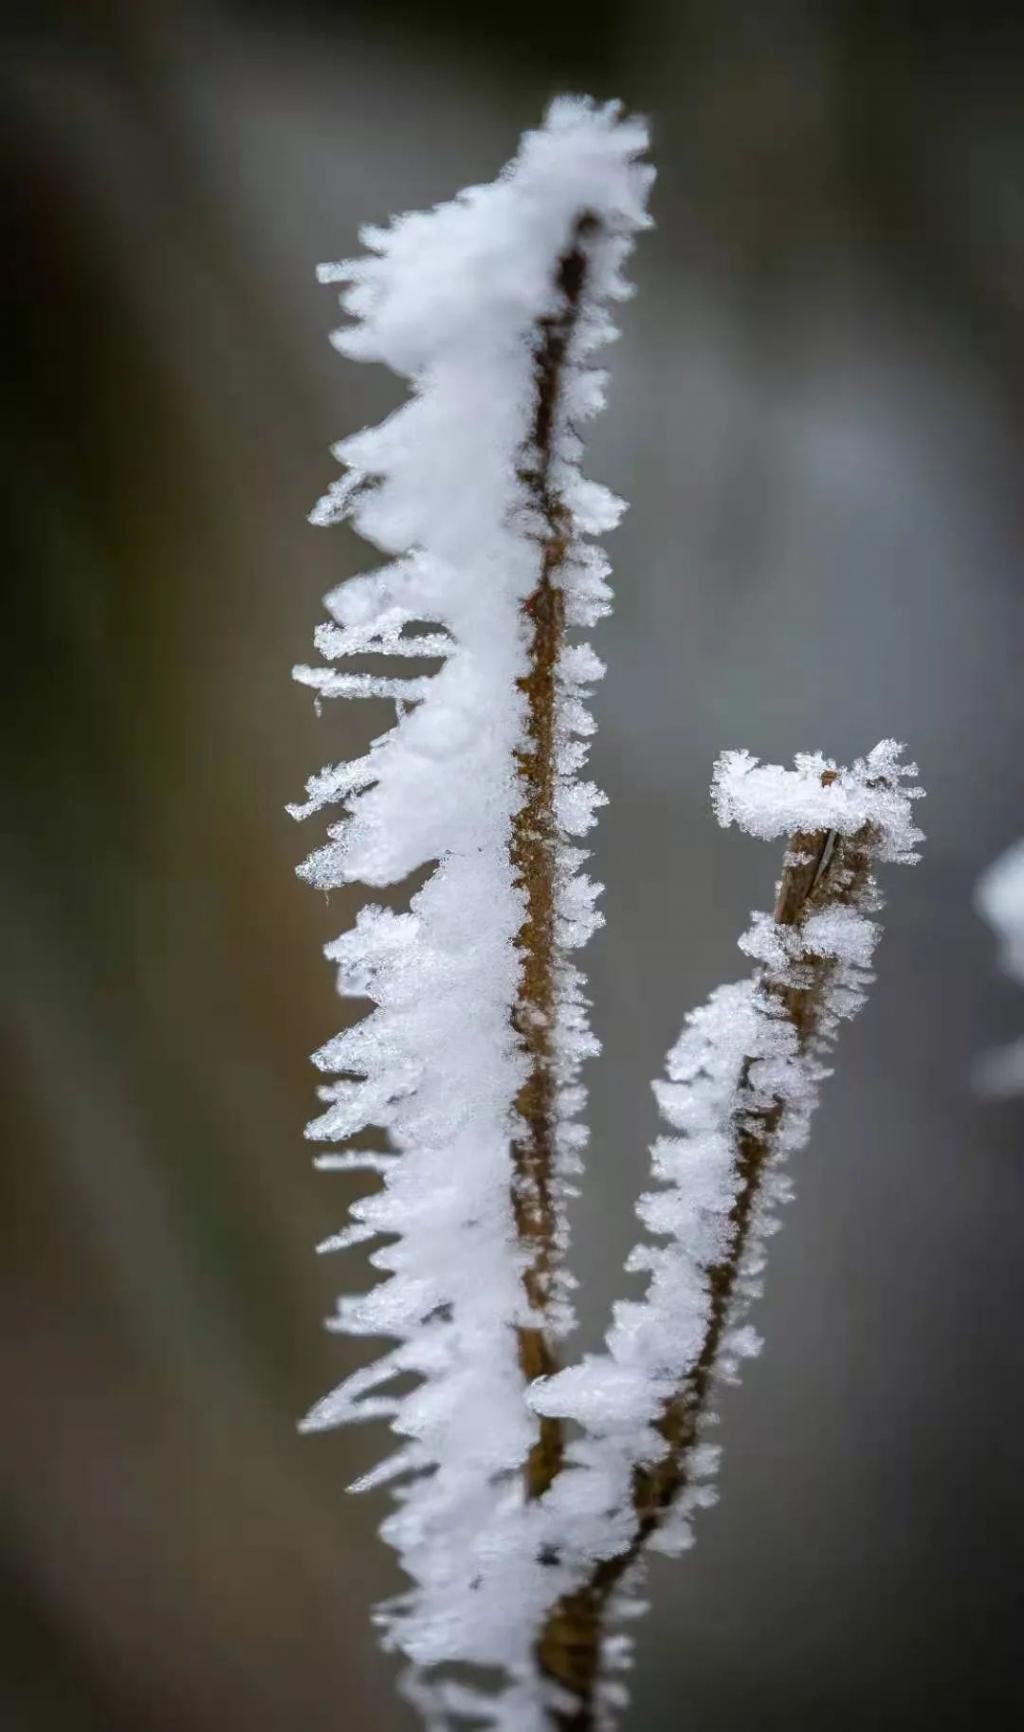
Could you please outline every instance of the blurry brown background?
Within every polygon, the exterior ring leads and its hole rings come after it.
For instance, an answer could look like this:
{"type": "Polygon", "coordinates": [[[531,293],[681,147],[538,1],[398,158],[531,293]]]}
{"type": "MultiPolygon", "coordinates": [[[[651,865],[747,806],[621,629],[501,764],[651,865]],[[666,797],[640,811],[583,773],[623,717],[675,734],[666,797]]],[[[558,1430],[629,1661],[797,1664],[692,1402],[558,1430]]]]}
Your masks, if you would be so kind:
{"type": "Polygon", "coordinates": [[[1020,1431],[1024,1106],[972,1099],[971,1059],[1024,1022],[969,902],[978,870],[1024,828],[1020,435],[1024,398],[1024,18],[1017,7],[608,0],[481,7],[298,0],[28,0],[5,11],[5,475],[9,496],[2,944],[8,995],[5,1339],[5,1726],[12,1732],[409,1732],[366,1613],[398,1581],[374,1529],[382,1508],[342,1489],[382,1448],[374,1432],[299,1439],[294,1420],[358,1355],[318,1326],[338,1287],[366,1279],[361,1259],[316,1260],[311,1244],[339,1224],[357,1180],[314,1176],[300,1130],[313,1102],[307,1056],[339,1016],[320,947],[351,915],[295,883],[291,869],[313,843],[282,814],[311,771],[362,741],[384,715],[333,707],[320,723],[287,671],[306,654],[322,591],[368,558],[347,531],[313,532],[304,514],[335,471],[326,444],[399,400],[397,382],[338,361],[325,342],[337,312],[312,267],[353,250],[356,226],[490,177],[560,87],[620,96],[653,116],[660,183],[590,468],[633,502],[613,546],[620,606],[597,642],[611,669],[600,694],[596,775],[613,797],[596,842],[609,924],[589,956],[605,1060],[594,1071],[592,1172],[575,1224],[586,1342],[596,1341],[631,1232],[629,1209],[656,1120],[648,1086],[687,1006],[742,968],[733,946],[750,907],[770,900],[773,853],[713,827],[705,791],[714,754],[733,744],[776,758],[805,745],[848,756],[891,732],[910,741],[929,788],[926,863],[893,877],[879,983],[864,1019],[847,1033],[759,1313],[767,1352],[725,1404],[723,1498],[685,1560],[655,1565],[628,1732],[1003,1727],[1019,1724],[1020,1431]]]}

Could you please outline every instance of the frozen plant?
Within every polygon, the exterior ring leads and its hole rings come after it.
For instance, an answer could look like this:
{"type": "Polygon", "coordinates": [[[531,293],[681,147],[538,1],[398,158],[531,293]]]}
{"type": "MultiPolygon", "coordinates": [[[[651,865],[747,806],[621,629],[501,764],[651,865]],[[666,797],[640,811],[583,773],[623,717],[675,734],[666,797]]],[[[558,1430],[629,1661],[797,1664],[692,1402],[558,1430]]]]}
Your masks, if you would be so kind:
{"type": "Polygon", "coordinates": [[[389,562],[331,592],[316,642],[323,661],[296,674],[319,695],[392,701],[395,723],[359,757],[314,776],[296,818],[338,803],[344,814],[300,871],[315,885],[396,886],[421,875],[402,912],[371,903],[328,949],[342,992],[374,1007],[316,1054],[324,1110],[307,1129],[313,1141],[355,1146],[318,1157],[321,1167],[370,1170],[383,1181],[323,1250],[384,1238],[370,1259],[386,1278],[361,1298],[343,1297],[331,1327],[393,1343],[311,1410],[308,1429],[384,1417],[399,1446],[357,1489],[391,1484],[393,1505],[381,1531],[398,1553],[410,1587],[378,1614],[386,1642],[409,1660],[404,1686],[431,1728],[470,1722],[516,1732],[582,1731],[615,1715],[629,1643],[612,1626],[637,1606],[630,1597],[644,1552],[686,1544],[691,1507],[711,1499],[710,1393],[757,1344],[745,1320],[785,1182],[783,1162],[803,1141],[835,1026],[860,1004],[876,934],[874,862],[915,858],[908,769],[890,741],[846,771],[815,755],[787,772],[729,752],[714,773],[717,816],[763,838],[790,837],[773,914],[757,916],[743,943],[753,972],[690,1018],[656,1090],[669,1131],[652,1149],[654,1188],[638,1205],[646,1236],[629,1263],[649,1276],[644,1298],[617,1306],[603,1353],[565,1367],[561,1344],[572,1323],[565,1207],[582,1170],[582,1062],[596,1053],[575,953],[600,922],[582,846],[602,796],[583,775],[593,725],[585,700],[602,664],[578,635],[608,611],[607,560],[592,538],[614,526],[621,504],[580,474],[580,427],[604,402],[594,353],[614,335],[608,308],[627,294],[622,268],[647,214],[646,128],[613,106],[561,99],[496,182],[362,236],[369,256],[323,270],[355,321],[335,339],[346,356],[383,362],[410,381],[411,398],[396,414],[336,448],[346,472],[313,514],[323,524],[346,518],[389,562]]]}
{"type": "MultiPolygon", "coordinates": [[[[1010,846],[984,873],[977,886],[976,900],[979,911],[994,930],[1000,942],[1001,962],[1004,970],[1020,983],[1024,985],[1024,839],[1010,846]]],[[[1024,1036],[1007,1047],[987,1056],[978,1067],[978,1082],[983,1090],[994,1095],[1010,1095],[1024,1092],[1024,1036]]]]}

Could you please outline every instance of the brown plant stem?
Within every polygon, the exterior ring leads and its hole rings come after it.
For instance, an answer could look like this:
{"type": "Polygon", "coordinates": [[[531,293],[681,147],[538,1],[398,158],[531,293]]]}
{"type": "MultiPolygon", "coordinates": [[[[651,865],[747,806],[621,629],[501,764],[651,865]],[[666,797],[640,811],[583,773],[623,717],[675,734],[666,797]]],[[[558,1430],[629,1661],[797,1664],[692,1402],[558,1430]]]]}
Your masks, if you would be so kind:
{"type": "MultiPolygon", "coordinates": [[[[518,683],[526,699],[525,744],[517,755],[517,772],[523,787],[522,803],[513,821],[510,851],[514,875],[525,896],[526,914],[516,942],[523,962],[513,1023],[528,1058],[528,1073],[516,1101],[518,1127],[513,1142],[513,1210],[518,1240],[526,1255],[522,1281],[533,1321],[518,1327],[519,1362],[525,1379],[549,1375],[558,1368],[547,1320],[560,1252],[555,1176],[556,1100],[554,1037],[557,1008],[556,895],[559,835],[555,815],[558,702],[557,673],[565,636],[565,601],[559,575],[571,545],[573,526],[569,511],[553,486],[552,467],[565,372],[585,288],[588,261],[586,245],[597,229],[596,219],[585,213],[578,218],[557,269],[558,307],[539,322],[535,350],[535,401],[531,436],[520,472],[531,510],[541,525],[540,579],[522,607],[528,635],[528,672],[518,683]]],[[[531,1499],[543,1495],[559,1471],[565,1454],[562,1422],[544,1417],[526,1464],[526,1489],[531,1499]]]]}
{"type": "MultiPolygon", "coordinates": [[[[603,1624],[609,1601],[686,1485],[688,1462],[706,1406],[765,1175],[777,1147],[785,1106],[778,1100],[737,1113],[738,1183],[730,1218],[731,1232],[727,1255],[707,1271],[710,1304],[708,1322],[698,1359],[677,1392],[666,1404],[655,1425],[667,1448],[657,1462],[636,1464],[633,1480],[634,1535],[626,1551],[597,1565],[586,1583],[561,1599],[548,1616],[536,1648],[541,1673],[564,1691],[571,1706],[552,1711],[552,1725],[560,1732],[592,1732],[600,1672],[603,1624]]],[[[870,885],[874,833],[867,828],[848,838],[831,831],[793,835],[787,849],[774,912],[777,925],[801,927],[811,914],[828,907],[857,905],[870,885]]],[[[780,983],[761,972],[760,985],[795,1029],[802,1053],[813,1052],[822,1035],[830,984],[837,965],[833,958],[808,956],[801,964],[797,983],[780,983]]],[[[743,1097],[749,1060],[738,1093],[743,1097]]]]}

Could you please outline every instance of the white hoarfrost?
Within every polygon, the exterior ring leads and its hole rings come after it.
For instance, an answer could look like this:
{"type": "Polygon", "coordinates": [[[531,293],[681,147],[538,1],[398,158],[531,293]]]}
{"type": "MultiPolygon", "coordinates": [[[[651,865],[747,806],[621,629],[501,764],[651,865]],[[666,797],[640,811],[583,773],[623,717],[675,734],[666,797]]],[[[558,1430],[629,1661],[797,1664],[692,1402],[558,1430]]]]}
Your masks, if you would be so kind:
{"type": "MultiPolygon", "coordinates": [[[[516,1331],[541,1322],[528,1308],[512,1203],[518,1096],[527,1074],[518,1003],[525,901],[510,855],[524,794],[529,623],[523,607],[545,577],[563,592],[568,626],[587,629],[608,609],[607,560],[591,539],[615,525],[621,505],[580,473],[578,428],[603,402],[603,380],[590,359],[614,334],[606,309],[627,293],[621,270],[646,214],[645,129],[614,107],[561,99],[496,182],[362,236],[369,256],[324,270],[354,321],[335,340],[346,356],[385,363],[412,385],[405,407],[336,447],[345,471],[313,515],[321,524],[347,518],[390,562],[333,590],[316,641],[322,662],[295,674],[318,695],[393,701],[396,721],[358,757],[314,776],[296,818],[337,804],[344,814],[300,870],[316,886],[396,886],[427,873],[403,911],[371,904],[327,950],[342,993],[373,1008],[315,1055],[325,1079],[311,1140],[343,1145],[370,1132],[373,1145],[322,1153],[319,1167],[376,1174],[382,1183],[319,1248],[327,1252],[383,1238],[370,1257],[384,1278],[368,1294],[340,1300],[332,1328],[392,1344],[312,1408],[307,1429],[386,1418],[399,1445],[359,1486],[392,1485],[394,1505],[383,1525],[411,1586],[379,1614],[386,1640],[412,1661],[405,1688],[432,1729],[466,1719],[506,1732],[545,1732],[554,1700],[538,1669],[534,1645],[556,1600],[587,1583],[597,1563],[639,1555],[635,1471],[666,1453],[658,1418],[706,1358],[714,1377],[729,1377],[760,1344],[745,1319],[785,1187],[784,1159],[804,1141],[834,1027],[859,1006],[876,936],[871,885],[789,925],[760,914],[742,941],[754,976],[718,992],[689,1018],[656,1091],[668,1132],[652,1148],[654,1187],[638,1204],[645,1233],[628,1266],[647,1275],[644,1297],[616,1306],[604,1353],[524,1386],[516,1331]],[[713,1271],[735,1250],[733,1211],[741,1192],[743,1130],[758,1113],[771,1120],[771,1148],[714,1339],[713,1271]],[[523,1470],[545,1417],[572,1422],[564,1467],[530,1500],[523,1470]],[[813,1040],[804,1042],[782,1004],[824,958],[827,994],[813,1040]],[[542,372],[557,350],[558,379],[541,436],[542,372]]],[[[555,669],[555,999],[549,1056],[557,1106],[553,1195],[559,1215],[584,1142],[579,1066],[593,1051],[582,978],[569,959],[598,923],[579,839],[589,830],[600,795],[582,776],[592,726],[585,699],[602,666],[587,645],[564,646],[555,669]]],[[[790,772],[729,752],[716,768],[713,795],[718,818],[766,839],[808,830],[863,837],[880,860],[913,860],[912,787],[891,741],[847,771],[808,755],[790,772]]],[[[689,1510],[710,1500],[717,1452],[701,1431],[686,1452],[684,1496],[652,1539],[666,1551],[687,1545],[689,1510]]],[[[615,1634],[602,1646],[601,1713],[619,1707],[629,1642],[615,1634]]],[[[553,1337],[571,1321],[564,1284],[542,1322],[553,1337]]],[[[613,1608],[625,1616],[633,1571],[622,1569],[613,1608]]]]}
{"type": "MultiPolygon", "coordinates": [[[[432,874],[401,914],[371,905],[326,953],[338,965],[340,991],[376,1007],[317,1053],[324,1110],[307,1129],[313,1141],[341,1143],[370,1127],[386,1148],[321,1158],[321,1164],[379,1171],[384,1188],[353,1206],[351,1224],[324,1244],[328,1250],[387,1235],[370,1260],[388,1277],[363,1297],[341,1299],[334,1328],[397,1343],[311,1410],[308,1429],[385,1416],[401,1443],[398,1453],[361,1483],[396,1481],[396,1507],[383,1526],[413,1586],[381,1615],[388,1639],[421,1668],[452,1659],[506,1668],[512,1684],[496,1701],[416,1676],[411,1687],[428,1718],[473,1709],[518,1732],[540,1723],[530,1649],[554,1580],[538,1561],[538,1510],[523,1507],[522,1465],[537,1432],[518,1368],[515,1325],[527,1321],[511,1206],[513,1110],[526,1065],[512,1030],[525,902],[510,867],[510,828],[523,797],[514,754],[524,745],[525,603],[541,576],[543,525],[528,483],[542,329],[565,310],[558,265],[586,220],[586,284],[561,371],[546,485],[573,525],[571,552],[558,571],[569,626],[590,626],[608,609],[607,560],[588,538],[614,526],[621,503],[580,474],[577,427],[602,406],[604,381],[590,357],[615,334],[606,309],[628,293],[621,271],[644,216],[652,171],[641,163],[647,132],[615,107],[561,99],[496,182],[361,235],[369,256],[321,270],[321,280],[345,284],[341,303],[355,321],[334,338],[343,355],[385,364],[411,382],[410,401],[380,425],[345,439],[335,450],[346,471],[312,515],[319,524],[346,518],[392,561],[326,596],[331,621],[316,633],[323,664],[295,672],[318,696],[392,699],[398,719],[362,756],[314,776],[296,818],[339,803],[345,814],[301,870],[315,886],[393,886],[427,866],[432,874]],[[386,657],[382,671],[338,670],[341,659],[386,657]],[[417,657],[435,664],[420,674],[401,665],[417,657]]],[[[592,724],[583,701],[601,663],[579,643],[566,649],[558,666],[559,998],[555,1042],[562,1191],[579,1157],[579,1062],[593,1051],[579,978],[564,954],[595,930],[594,895],[574,839],[590,829],[598,791],[579,777],[592,724]]]]}
{"type": "MultiPolygon", "coordinates": [[[[994,930],[1000,942],[1002,967],[1017,981],[1024,985],[1024,839],[1011,846],[987,870],[977,885],[976,898],[978,909],[994,930]]],[[[1024,1037],[1003,1049],[988,1056],[978,1067],[978,1081],[982,1089],[994,1095],[1010,1095],[1024,1092],[1024,1037]]]]}
{"type": "MultiPolygon", "coordinates": [[[[779,1113],[713,1359],[716,1380],[734,1379],[741,1361],[759,1352],[760,1339],[744,1318],[759,1290],[767,1237],[778,1227],[778,1206],[789,1198],[786,1158],[804,1145],[837,1025],[861,1007],[879,927],[869,912],[881,905],[872,881],[853,904],[827,907],[796,924],[780,924],[769,914],[755,914],[739,946],[756,964],[752,978],[717,989],[705,1006],[690,1014],[654,1091],[670,1132],[650,1150],[657,1188],[641,1197],[637,1211],[647,1232],[626,1266],[649,1277],[643,1298],[616,1304],[604,1351],[531,1386],[528,1399],[536,1412],[578,1422],[583,1435],[570,1451],[579,1472],[557,1481],[548,1500],[554,1507],[569,1485],[584,1558],[615,1558],[631,1535],[630,1488],[634,1465],[664,1457],[667,1447],[654,1424],[697,1367],[713,1316],[709,1271],[733,1253],[734,1207],[741,1192],[740,1140],[745,1123],[774,1109],[779,1113]],[[780,993],[802,986],[810,958],[831,962],[815,1038],[804,1045],[780,1006],[780,993]],[[609,1524],[605,1511],[621,1512],[609,1524]]],[[[911,803],[922,791],[906,784],[918,771],[900,763],[900,746],[888,740],[843,772],[819,754],[800,756],[794,770],[760,765],[746,752],[726,752],[716,766],[711,795],[719,820],[765,839],[812,831],[851,837],[870,828],[870,853],[879,860],[913,863],[921,833],[913,824],[911,803]]],[[[688,1545],[690,1511],[714,1498],[708,1483],[718,1453],[703,1441],[689,1460],[686,1485],[672,1516],[652,1538],[649,1549],[678,1550],[688,1545]]]]}
{"type": "Polygon", "coordinates": [[[754,837],[771,841],[794,833],[827,830],[849,836],[871,823],[878,833],[876,856],[884,862],[913,863],[918,859],[914,845],[923,838],[912,823],[908,792],[901,783],[917,769],[901,765],[902,746],[887,739],[849,770],[839,774],[836,764],[819,753],[798,754],[794,770],[762,764],[746,750],[724,752],[715,767],[712,785],[712,803],[721,825],[734,823],[754,837]]]}

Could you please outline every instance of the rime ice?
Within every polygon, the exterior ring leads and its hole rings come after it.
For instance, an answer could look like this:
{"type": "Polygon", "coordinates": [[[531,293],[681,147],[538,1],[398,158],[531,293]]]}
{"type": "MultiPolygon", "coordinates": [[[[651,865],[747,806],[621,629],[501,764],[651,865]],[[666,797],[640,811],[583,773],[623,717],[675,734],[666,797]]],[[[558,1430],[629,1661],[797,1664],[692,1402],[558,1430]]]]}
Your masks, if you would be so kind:
{"type": "MultiPolygon", "coordinates": [[[[651,1147],[654,1189],[640,1198],[637,1211],[646,1232],[626,1266],[649,1277],[644,1298],[615,1305],[605,1351],[532,1386],[528,1397],[536,1412],[576,1421],[584,1433],[575,1450],[574,1518],[582,1565],[622,1554],[622,1535],[605,1527],[605,1510],[629,1508],[635,1466],[666,1457],[667,1445],[657,1423],[710,1351],[712,1379],[729,1382],[762,1345],[745,1314],[759,1292],[767,1240],[778,1224],[778,1208],[790,1195],[785,1163],[805,1142],[837,1026],[861,1007],[879,927],[870,915],[881,904],[867,865],[860,885],[837,877],[835,901],[788,924],[775,915],[756,914],[739,947],[757,964],[751,978],[716,990],[704,1006],[690,1014],[654,1089],[668,1132],[651,1147]],[[766,1154],[742,1240],[737,1225],[744,1187],[744,1135],[756,1125],[766,1154]],[[795,1005],[803,991],[817,994],[813,1033],[803,1038],[795,1005]],[[727,1267],[734,1260],[724,1292],[724,1316],[713,1315],[712,1272],[727,1267]]],[[[846,771],[817,754],[798,757],[795,769],[760,765],[748,752],[726,752],[716,765],[711,794],[720,823],[736,822],[754,836],[860,837],[864,859],[912,862],[921,833],[912,822],[916,766],[901,764],[901,747],[888,740],[846,771]]],[[[706,1481],[715,1464],[706,1442],[696,1442],[672,1519],[657,1535],[655,1549],[680,1550],[688,1541],[688,1515],[708,1499],[706,1481]]],[[[555,1484],[552,1505],[564,1488],[555,1484]]]]}
{"type": "MultiPolygon", "coordinates": [[[[321,270],[321,280],[344,284],[342,304],[353,320],[334,340],[349,358],[382,362],[411,382],[410,400],[380,425],[345,439],[335,448],[345,472],[312,514],[317,524],[346,518],[392,562],[342,585],[325,599],[331,619],[315,635],[322,663],[294,671],[320,698],[385,697],[397,705],[397,723],[360,757],[315,775],[292,815],[303,819],[334,803],[345,813],[301,870],[313,885],[393,885],[427,865],[433,873],[402,915],[371,905],[329,950],[342,992],[371,999],[372,1012],[317,1053],[323,1109],[307,1130],[315,1142],[343,1143],[367,1126],[387,1135],[387,1152],[321,1157],[321,1163],[380,1171],[385,1188],[353,1206],[354,1221],[320,1246],[328,1251],[387,1234],[371,1260],[388,1278],[364,1297],[341,1299],[335,1326],[349,1333],[391,1337],[398,1345],[316,1405],[305,1424],[313,1429],[371,1416],[389,1419],[402,1447],[362,1485],[400,1479],[384,1534],[397,1549],[413,1587],[381,1616],[388,1639],[421,1667],[452,1659],[506,1667],[511,1687],[483,1712],[518,1732],[541,1722],[529,1650],[556,1580],[538,1564],[540,1511],[523,1507],[520,1470],[537,1430],[517,1364],[515,1331],[525,1307],[511,1205],[511,1137],[525,1060],[511,1028],[521,963],[514,943],[525,911],[509,858],[511,825],[523,797],[515,759],[524,742],[525,600],[538,584],[541,558],[535,500],[523,479],[532,459],[536,353],[543,322],[559,312],[558,265],[582,217],[588,222],[586,290],[565,356],[549,478],[572,523],[572,547],[558,574],[570,627],[589,627],[609,608],[606,557],[588,538],[615,526],[622,504],[580,473],[578,427],[603,405],[603,382],[590,357],[615,334],[607,309],[628,293],[621,269],[642,226],[652,171],[640,163],[647,132],[615,107],[561,99],[496,182],[364,234],[365,257],[321,270]],[[376,653],[402,662],[379,675],[337,665],[376,653]],[[411,1393],[390,1394],[394,1379],[412,1371],[420,1379],[411,1393]]],[[[557,666],[557,990],[554,1079],[558,1101],[556,1194],[561,1198],[580,1160],[578,1065],[594,1051],[580,976],[568,958],[599,922],[580,847],[602,796],[582,775],[592,725],[585,698],[602,665],[584,643],[565,648],[557,666]]],[[[453,1712],[452,1685],[430,1686],[420,1674],[411,1686],[428,1717],[453,1712]]],[[[551,1300],[555,1330],[572,1321],[564,1284],[551,1300]]]]}
{"type": "Polygon", "coordinates": [[[724,825],[734,822],[756,838],[772,839],[798,832],[829,829],[846,836],[871,823],[879,832],[878,858],[888,862],[913,863],[918,857],[913,848],[923,835],[915,828],[903,783],[917,775],[917,766],[901,764],[902,745],[886,739],[840,776],[836,762],[819,753],[798,755],[794,770],[762,764],[746,750],[723,752],[715,768],[711,793],[718,821],[724,825]]]}
{"type": "MultiPolygon", "coordinates": [[[[642,1533],[635,1499],[638,1474],[670,1456],[663,1414],[700,1371],[707,1387],[733,1377],[762,1344],[747,1319],[786,1187],[785,1159],[804,1142],[834,1030],[860,1006],[877,932],[871,872],[839,881],[836,896],[793,919],[756,914],[741,943],[754,972],[689,1016],[655,1090],[666,1129],[651,1151],[651,1187],[637,1204],[643,1233],[627,1267],[647,1277],[642,1297],[616,1305],[603,1352],[526,1385],[516,1341],[542,1321],[547,1341],[570,1327],[569,1281],[557,1276],[528,1302],[529,1251],[512,1205],[535,1020],[525,994],[528,872],[514,869],[517,840],[534,821],[523,768],[530,751],[528,602],[550,578],[550,538],[560,543],[554,580],[569,628],[588,629],[609,609],[608,561],[592,539],[615,526],[622,503],[580,473],[579,427],[603,405],[603,380],[591,358],[615,333],[607,309],[627,294],[622,268],[646,216],[645,128],[610,106],[561,99],[496,182],[363,234],[364,257],[321,269],[354,321],[334,338],[344,356],[382,362],[410,381],[410,400],[392,416],[335,448],[345,471],[312,514],[318,524],[347,518],[389,561],[331,592],[315,641],[321,660],[294,673],[317,697],[391,700],[396,721],[359,756],[314,775],[293,816],[343,811],[300,871],[313,885],[390,887],[429,869],[402,913],[372,902],[327,950],[341,994],[371,1001],[372,1011],[316,1052],[322,1108],[307,1130],[323,1169],[372,1172],[383,1181],[318,1248],[325,1253],[379,1240],[370,1260],[385,1278],[365,1295],[341,1298],[329,1328],[391,1344],[312,1408],[307,1429],[386,1419],[399,1446],[352,1489],[393,1488],[383,1529],[411,1584],[378,1614],[385,1640],[412,1662],[403,1687],[432,1732],[466,1720],[504,1732],[549,1732],[561,1672],[536,1657],[562,1597],[591,1589],[598,1567],[621,1562],[606,1612],[636,1616],[636,1564],[643,1550],[685,1551],[692,1512],[713,1502],[717,1448],[704,1434],[714,1417],[703,1403],[685,1447],[685,1473],[642,1533]],[[546,1418],[575,1422],[564,1464],[531,1499],[523,1477],[546,1418]],[[759,1123],[765,1160],[737,1250],[750,1132],[759,1123]],[[540,357],[559,336],[559,387],[541,436],[540,357]],[[587,269],[570,321],[564,265],[582,247],[587,269]],[[820,990],[811,1039],[795,1008],[810,979],[820,990]],[[371,1130],[373,1152],[343,1146],[371,1130]],[[379,656],[378,672],[344,664],[379,656]],[[500,1684],[473,1683],[475,1666],[500,1684]],[[733,1258],[728,1286],[715,1276],[733,1258]]],[[[603,666],[587,644],[560,640],[553,662],[551,916],[554,993],[544,1000],[545,1078],[553,1102],[552,1241],[560,1261],[567,1239],[564,1210],[585,1142],[580,1064],[595,1051],[582,975],[570,959],[600,921],[582,847],[603,797],[584,774],[593,725],[586,699],[603,666]]],[[[889,740],[848,770],[809,754],[788,771],[731,751],[716,766],[712,797],[719,817],[759,837],[827,835],[832,859],[914,860],[912,769],[889,740]]],[[[623,1704],[628,1637],[603,1631],[593,1640],[593,1693],[603,1725],[623,1704]]]]}

